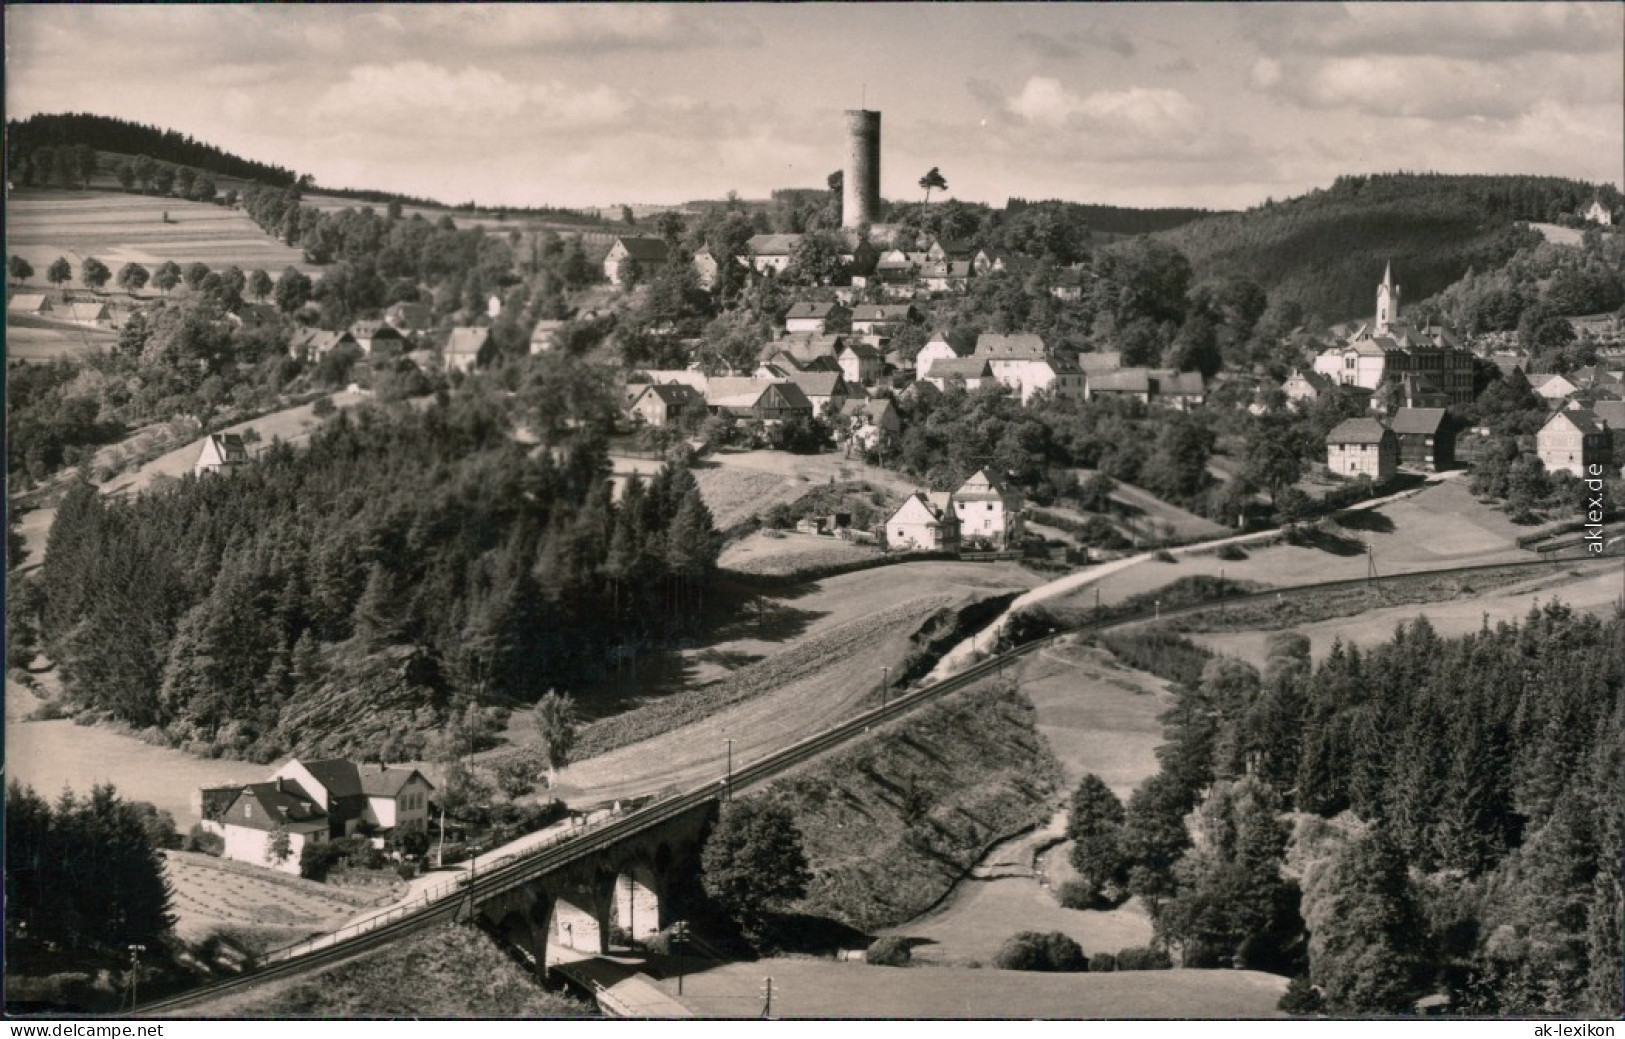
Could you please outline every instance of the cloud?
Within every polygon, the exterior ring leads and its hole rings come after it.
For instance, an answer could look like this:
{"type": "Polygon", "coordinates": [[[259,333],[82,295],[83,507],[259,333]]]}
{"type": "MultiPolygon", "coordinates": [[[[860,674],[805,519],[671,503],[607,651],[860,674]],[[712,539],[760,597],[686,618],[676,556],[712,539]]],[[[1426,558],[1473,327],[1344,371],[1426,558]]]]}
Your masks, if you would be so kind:
{"type": "Polygon", "coordinates": [[[602,85],[578,89],[553,81],[526,83],[513,81],[498,71],[470,66],[456,71],[418,60],[386,65],[363,65],[351,69],[345,79],[322,93],[311,109],[316,118],[362,130],[410,131],[415,138],[431,130],[487,135],[497,126],[517,120],[527,124],[541,123],[562,131],[607,126],[623,120],[632,108],[632,101],[614,88],[602,85]]]}
{"type": "Polygon", "coordinates": [[[1137,52],[1136,44],[1120,30],[1102,27],[1097,24],[1087,30],[1053,34],[1028,31],[1017,34],[1015,40],[1043,58],[1058,60],[1078,58],[1088,51],[1109,52],[1124,58],[1133,58],[1137,52]]]}
{"type": "Polygon", "coordinates": [[[1238,7],[1243,29],[1275,57],[1294,56],[1430,55],[1488,61],[1537,53],[1581,54],[1618,51],[1623,17],[1619,5],[1598,3],[1457,3],[1374,3],[1262,5],[1238,7]]]}
{"type": "Polygon", "coordinates": [[[491,50],[520,50],[572,54],[630,51],[669,51],[756,44],[762,41],[760,29],[737,7],[723,17],[684,5],[513,4],[473,4],[465,5],[436,5],[419,11],[397,8],[408,32],[420,46],[433,39],[491,50]]]}

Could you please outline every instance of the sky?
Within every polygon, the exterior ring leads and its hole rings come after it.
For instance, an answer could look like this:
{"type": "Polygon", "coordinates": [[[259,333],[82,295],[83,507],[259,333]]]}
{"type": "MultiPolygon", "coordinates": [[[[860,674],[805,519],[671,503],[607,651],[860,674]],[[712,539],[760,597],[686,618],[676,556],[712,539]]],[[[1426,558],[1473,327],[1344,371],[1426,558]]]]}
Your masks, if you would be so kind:
{"type": "Polygon", "coordinates": [[[1394,171],[1548,174],[1625,185],[1625,5],[1610,3],[1044,4],[51,5],[6,5],[6,117],[65,111],[95,112],[178,130],[241,155],[312,174],[320,185],[374,188],[487,206],[666,204],[727,194],[759,199],[778,187],[820,187],[843,162],[844,110],[865,107],[882,111],[882,194],[891,199],[918,199],[920,176],[938,166],[952,197],[1001,205],[1010,195],[1140,207],[1242,208],[1328,186],[1337,175],[1394,171]]]}

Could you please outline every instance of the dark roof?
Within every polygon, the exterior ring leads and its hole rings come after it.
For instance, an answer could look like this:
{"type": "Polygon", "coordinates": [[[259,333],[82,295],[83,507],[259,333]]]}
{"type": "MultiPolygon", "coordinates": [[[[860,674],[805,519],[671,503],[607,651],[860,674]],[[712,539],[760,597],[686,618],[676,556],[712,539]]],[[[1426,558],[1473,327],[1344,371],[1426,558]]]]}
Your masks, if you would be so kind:
{"type": "Polygon", "coordinates": [[[1446,422],[1446,408],[1398,408],[1394,414],[1391,427],[1396,434],[1411,434],[1436,435],[1446,422]]]}
{"type": "Polygon", "coordinates": [[[748,243],[751,253],[755,255],[788,255],[800,241],[802,236],[798,234],[767,234],[751,236],[748,243]]]}
{"type": "Polygon", "coordinates": [[[1150,393],[1150,372],[1144,368],[1131,368],[1112,371],[1092,372],[1089,376],[1088,388],[1090,393],[1105,392],[1150,393]]]}
{"type": "Polygon", "coordinates": [[[1596,413],[1589,408],[1575,407],[1569,407],[1555,413],[1542,429],[1548,428],[1560,417],[1566,417],[1574,427],[1583,434],[1588,435],[1600,433],[1604,430],[1596,413]]]}
{"type": "Polygon", "coordinates": [[[668,251],[667,243],[663,239],[638,237],[618,237],[615,243],[622,246],[632,259],[641,263],[662,263],[667,259],[668,251]]]}
{"type": "Polygon", "coordinates": [[[842,353],[849,351],[861,359],[881,359],[882,355],[879,350],[861,341],[848,341],[842,353]]]}
{"type": "Polygon", "coordinates": [[[227,813],[246,797],[259,805],[261,810],[247,819],[232,819],[231,824],[259,830],[271,831],[290,824],[297,826],[301,824],[327,826],[327,814],[295,780],[273,780],[245,786],[227,808],[227,813]]]}
{"type": "Polygon", "coordinates": [[[966,358],[941,358],[934,360],[925,374],[925,378],[954,378],[977,379],[990,377],[990,369],[987,359],[978,357],[966,358]]]}
{"type": "Polygon", "coordinates": [[[414,768],[380,766],[360,769],[360,782],[363,793],[369,796],[382,797],[394,797],[415,776],[433,791],[433,785],[414,768]]]}
{"type": "Polygon", "coordinates": [[[362,789],[357,767],[354,763],[344,759],[324,759],[311,761],[300,761],[306,770],[320,783],[325,787],[331,796],[338,798],[361,795],[362,789]]]}
{"type": "Polygon", "coordinates": [[[788,374],[785,381],[795,384],[807,397],[818,396],[827,397],[846,390],[842,374],[838,372],[818,371],[796,371],[788,374]]]}
{"type": "Polygon", "coordinates": [[[1105,372],[1122,368],[1121,353],[1117,351],[1083,352],[1077,355],[1076,360],[1079,369],[1086,373],[1105,372]]]}
{"type": "Polygon", "coordinates": [[[839,303],[824,301],[803,301],[792,304],[786,316],[787,320],[807,318],[826,319],[834,314],[837,310],[841,309],[839,303]]]}
{"type": "Polygon", "coordinates": [[[209,820],[218,820],[243,791],[243,787],[234,785],[224,787],[200,788],[200,809],[202,817],[209,820]]]}
{"type": "Polygon", "coordinates": [[[1333,428],[1327,435],[1328,444],[1369,443],[1380,443],[1384,435],[1389,432],[1388,428],[1374,418],[1361,418],[1346,419],[1333,428]]]}
{"type": "Polygon", "coordinates": [[[1031,333],[1016,333],[1007,335],[994,333],[983,333],[978,336],[975,348],[975,356],[991,359],[1022,359],[1039,360],[1047,358],[1047,351],[1042,337],[1031,333]]]}
{"type": "Polygon", "coordinates": [[[381,336],[387,338],[400,338],[400,333],[395,327],[382,320],[366,320],[354,322],[349,330],[355,338],[376,338],[381,336]]]}
{"type": "Polygon", "coordinates": [[[1599,401],[1594,403],[1590,409],[1597,419],[1606,423],[1611,430],[1625,430],[1625,401],[1599,401]]]}
{"type": "Polygon", "coordinates": [[[649,384],[637,395],[634,404],[646,394],[652,394],[670,407],[683,407],[702,399],[703,395],[691,386],[680,384],[649,384]]]}

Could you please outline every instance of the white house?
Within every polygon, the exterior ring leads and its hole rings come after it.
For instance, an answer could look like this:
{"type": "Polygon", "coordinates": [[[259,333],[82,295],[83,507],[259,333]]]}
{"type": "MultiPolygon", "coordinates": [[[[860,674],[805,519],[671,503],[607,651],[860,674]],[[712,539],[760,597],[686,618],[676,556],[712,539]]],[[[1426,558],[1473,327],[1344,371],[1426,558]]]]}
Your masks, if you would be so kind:
{"type": "Polygon", "coordinates": [[[944,333],[938,331],[918,352],[914,360],[916,370],[923,373],[928,372],[934,362],[940,360],[959,359],[970,355],[960,353],[949,342],[944,333]]]}
{"type": "Polygon", "coordinates": [[[850,312],[838,303],[830,301],[803,301],[792,304],[786,315],[786,332],[793,333],[823,334],[840,331],[850,316],[850,312]]]}
{"type": "Polygon", "coordinates": [[[489,363],[491,356],[490,328],[486,327],[465,326],[453,328],[444,351],[445,371],[471,372],[475,367],[489,363]]]}
{"type": "Polygon", "coordinates": [[[282,779],[244,786],[216,822],[224,843],[222,857],[298,875],[301,856],[306,845],[325,843],[331,835],[328,815],[311,795],[297,783],[282,779]],[[278,833],[287,835],[286,847],[278,849],[278,833]]]}
{"type": "Polygon", "coordinates": [[[967,542],[973,539],[986,540],[1001,549],[1019,541],[1023,531],[1021,516],[1023,500],[1019,493],[1010,489],[983,468],[971,476],[952,495],[955,514],[959,521],[961,542],[967,542]]]}
{"type": "Polygon", "coordinates": [[[539,320],[532,332],[529,343],[529,351],[532,355],[553,350],[557,345],[556,336],[559,330],[566,324],[563,320],[539,320]]]}
{"type": "Polygon", "coordinates": [[[1398,439],[1391,429],[1373,418],[1350,418],[1341,422],[1327,434],[1328,468],[1333,473],[1351,478],[1364,475],[1379,483],[1387,482],[1397,471],[1400,450],[1398,439]]]}
{"type": "Polygon", "coordinates": [[[1051,353],[1040,336],[1028,333],[1009,334],[983,333],[978,338],[973,357],[988,362],[992,375],[1018,395],[1024,405],[1038,392],[1049,391],[1060,396],[1082,398],[1086,391],[1086,380],[1083,372],[1075,362],[1051,353]]]}
{"type": "Polygon", "coordinates": [[[1604,226],[1609,226],[1613,224],[1613,212],[1598,199],[1594,199],[1586,208],[1582,215],[1587,221],[1604,226]]]}
{"type": "Polygon", "coordinates": [[[927,494],[915,491],[885,522],[885,536],[888,549],[923,551],[957,551],[959,544],[959,522],[954,512],[951,495],[944,493],[927,494]]]}
{"type": "Polygon", "coordinates": [[[212,434],[203,438],[201,450],[193,469],[194,474],[217,473],[229,474],[248,462],[247,447],[239,434],[212,434]]]}
{"type": "Polygon", "coordinates": [[[415,769],[379,765],[361,766],[344,759],[323,759],[307,761],[292,759],[273,773],[272,780],[298,786],[323,810],[328,820],[331,836],[337,837],[351,834],[364,824],[375,830],[422,831],[427,829],[429,797],[435,788],[415,769]]]}
{"type": "Polygon", "coordinates": [[[837,361],[848,383],[856,385],[872,385],[879,376],[883,367],[883,356],[878,349],[861,341],[847,340],[837,357],[837,361]]]}
{"type": "Polygon", "coordinates": [[[630,257],[644,275],[652,273],[653,269],[665,263],[668,256],[668,246],[663,239],[626,236],[616,238],[604,260],[603,268],[606,279],[613,285],[618,287],[622,286],[621,271],[622,263],[630,257]]]}
{"type": "Polygon", "coordinates": [[[1565,471],[1582,478],[1590,476],[1589,469],[1592,465],[1609,466],[1610,440],[1607,425],[1588,408],[1571,406],[1553,414],[1536,435],[1537,453],[1548,472],[1565,471]]]}

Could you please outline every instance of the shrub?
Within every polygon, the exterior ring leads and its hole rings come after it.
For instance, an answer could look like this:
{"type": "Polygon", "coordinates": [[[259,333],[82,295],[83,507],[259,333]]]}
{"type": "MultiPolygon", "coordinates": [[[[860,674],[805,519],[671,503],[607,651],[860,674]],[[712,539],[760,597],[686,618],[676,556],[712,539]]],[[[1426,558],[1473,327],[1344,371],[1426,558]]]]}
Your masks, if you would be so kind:
{"type": "Polygon", "coordinates": [[[219,835],[204,829],[200,823],[192,826],[188,832],[183,846],[185,851],[198,852],[215,856],[223,855],[224,845],[223,838],[219,835]]]}
{"type": "Polygon", "coordinates": [[[1027,931],[1014,935],[1001,946],[995,961],[999,969],[1052,972],[1080,972],[1088,969],[1088,961],[1078,943],[1062,932],[1042,933],[1027,931]]]}
{"type": "Polygon", "coordinates": [[[1161,562],[1173,564],[1178,562],[1177,558],[1167,549],[1159,549],[1154,555],[1155,559],[1161,562]]]}
{"type": "Polygon", "coordinates": [[[315,401],[312,406],[312,415],[318,418],[325,418],[335,413],[336,407],[331,398],[332,397],[324,396],[315,401]]]}
{"type": "Polygon", "coordinates": [[[1057,898],[1061,907],[1078,910],[1086,910],[1095,908],[1097,904],[1094,891],[1087,885],[1077,880],[1068,880],[1061,885],[1057,891],[1057,898]]]}
{"type": "Polygon", "coordinates": [[[1171,969],[1172,965],[1171,959],[1164,950],[1147,947],[1131,947],[1119,951],[1116,956],[1116,966],[1118,971],[1159,970],[1171,969]]]}
{"type": "Polygon", "coordinates": [[[1225,544],[1216,553],[1218,559],[1229,561],[1241,561],[1249,558],[1248,554],[1237,544],[1225,544]]]}
{"type": "Polygon", "coordinates": [[[1089,960],[1089,972],[1114,972],[1117,968],[1117,958],[1113,953],[1096,953],[1089,960]]]}
{"type": "Polygon", "coordinates": [[[417,874],[417,868],[415,863],[411,861],[404,861],[396,864],[396,871],[402,880],[409,881],[413,879],[417,874]]]}
{"type": "Polygon", "coordinates": [[[1308,1015],[1320,1012],[1323,1007],[1323,1001],[1319,992],[1315,989],[1306,975],[1298,975],[1292,979],[1286,991],[1278,1003],[1278,1009],[1293,1015],[1308,1015]]]}
{"type": "Polygon", "coordinates": [[[871,943],[866,952],[866,961],[870,964],[882,966],[905,966],[911,961],[911,951],[906,939],[896,936],[884,936],[871,943]]]}

